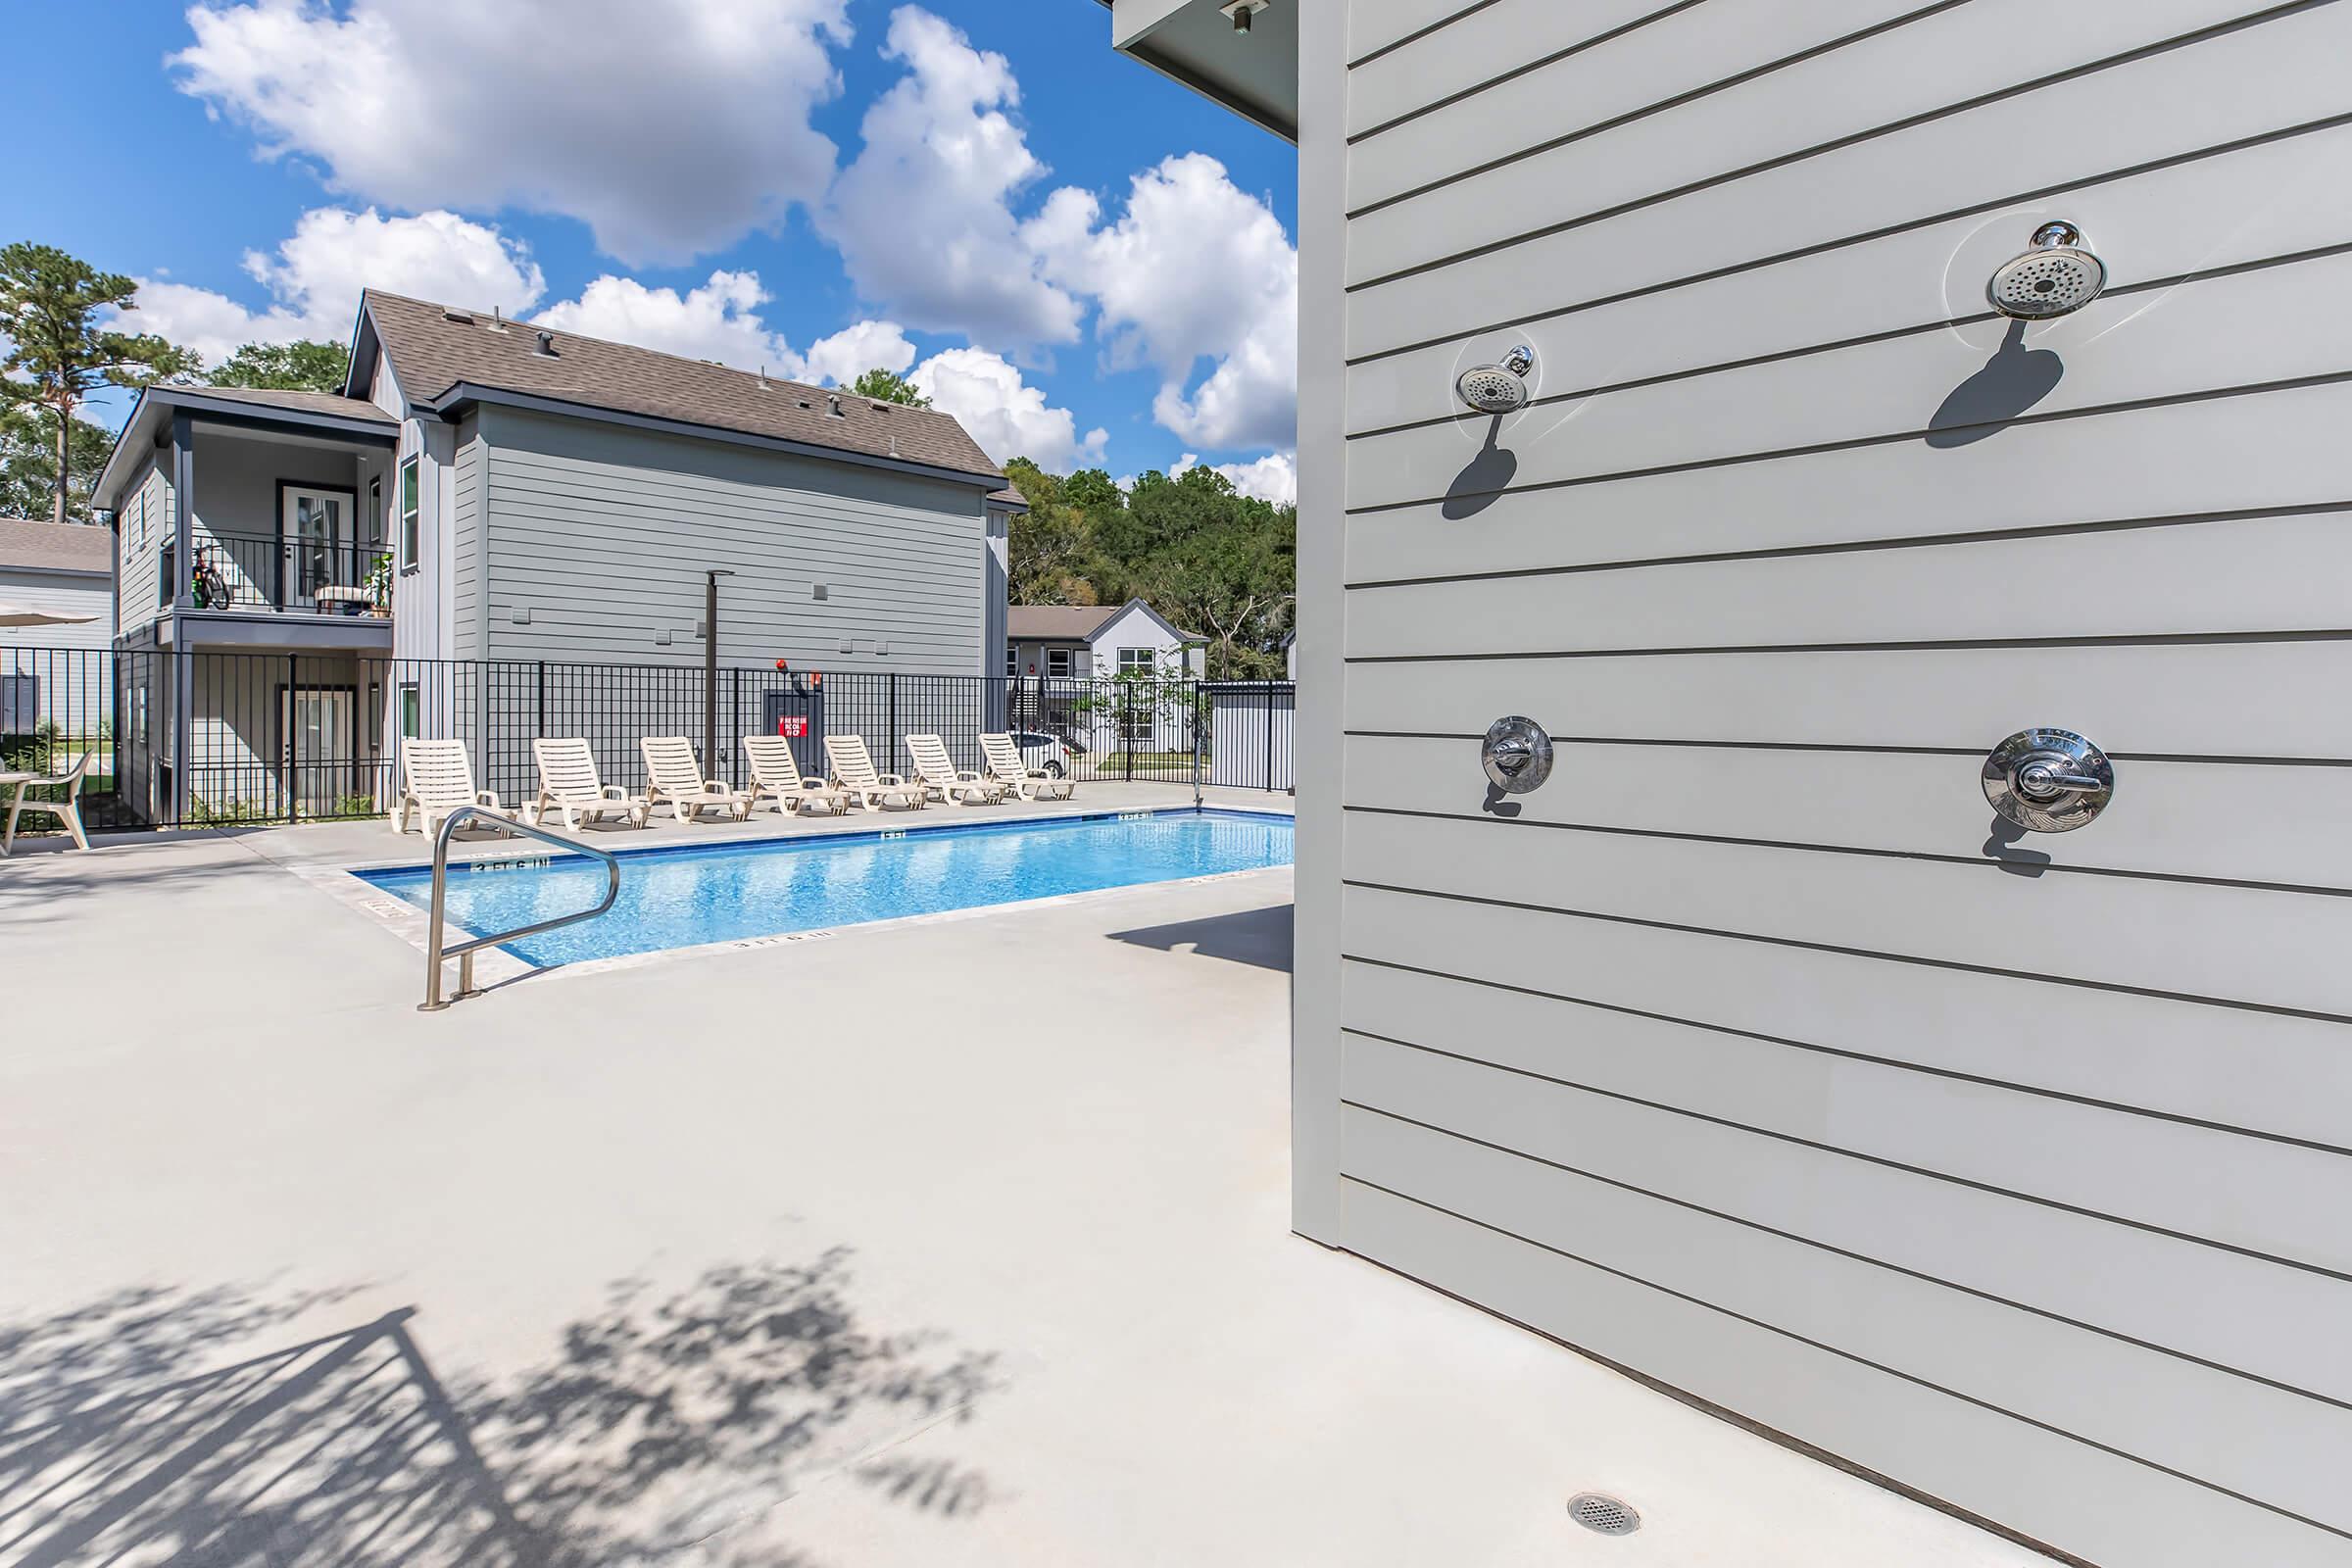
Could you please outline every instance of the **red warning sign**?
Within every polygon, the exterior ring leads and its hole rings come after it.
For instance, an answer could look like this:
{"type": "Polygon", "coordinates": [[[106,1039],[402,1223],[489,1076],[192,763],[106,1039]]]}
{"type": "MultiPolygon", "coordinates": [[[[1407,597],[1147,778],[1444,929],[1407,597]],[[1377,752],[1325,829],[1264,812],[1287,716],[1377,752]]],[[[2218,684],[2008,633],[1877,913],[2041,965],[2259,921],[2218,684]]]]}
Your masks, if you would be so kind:
{"type": "Polygon", "coordinates": [[[807,738],[808,734],[808,720],[807,716],[787,714],[780,717],[777,722],[777,734],[781,737],[789,739],[807,738]]]}

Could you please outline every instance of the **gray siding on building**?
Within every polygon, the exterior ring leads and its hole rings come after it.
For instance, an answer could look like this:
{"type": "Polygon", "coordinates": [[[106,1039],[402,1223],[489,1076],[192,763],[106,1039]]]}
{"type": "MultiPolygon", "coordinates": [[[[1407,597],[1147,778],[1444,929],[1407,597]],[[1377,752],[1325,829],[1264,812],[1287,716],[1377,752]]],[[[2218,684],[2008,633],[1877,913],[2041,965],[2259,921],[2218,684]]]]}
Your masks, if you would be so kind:
{"type": "Polygon", "coordinates": [[[166,591],[161,579],[162,553],[172,541],[175,526],[172,487],[162,466],[151,463],[135,484],[126,489],[119,504],[116,535],[120,561],[121,614],[118,634],[146,625],[160,613],[166,591]]]}
{"type": "Polygon", "coordinates": [[[1301,630],[1335,686],[1302,690],[1300,808],[1297,1140],[1298,1227],[2039,1541],[2117,1568],[2352,1562],[2352,1358],[2339,1328],[2352,1311],[2352,713],[2344,584],[2352,574],[2351,368],[2352,5],[1838,1],[1741,7],[1353,0],[1343,18],[1301,14],[1301,630]],[[2082,832],[2015,840],[1978,793],[1983,755],[2014,729],[2078,729],[2118,759],[2116,804],[2082,832]],[[2072,317],[2020,329],[1985,309],[1986,277],[2054,218],[2076,221],[2112,270],[2107,296],[2072,317]],[[1513,711],[1551,729],[1560,765],[1512,817],[1485,811],[1477,734],[1513,711]],[[1460,416],[1452,377],[1522,340],[1537,351],[1536,405],[1501,421],[1460,416]]]}
{"type": "Polygon", "coordinates": [[[483,591],[484,554],[481,527],[488,463],[477,415],[462,418],[458,431],[452,533],[452,603],[453,630],[452,657],[463,660],[481,658],[487,645],[487,597],[483,591]]]}
{"type": "Polygon", "coordinates": [[[486,655],[501,659],[700,664],[706,569],[721,568],[721,661],[763,665],[781,658],[802,668],[968,674],[997,672],[982,651],[987,562],[984,493],[972,485],[497,408],[480,414],[485,462],[486,655]]]}

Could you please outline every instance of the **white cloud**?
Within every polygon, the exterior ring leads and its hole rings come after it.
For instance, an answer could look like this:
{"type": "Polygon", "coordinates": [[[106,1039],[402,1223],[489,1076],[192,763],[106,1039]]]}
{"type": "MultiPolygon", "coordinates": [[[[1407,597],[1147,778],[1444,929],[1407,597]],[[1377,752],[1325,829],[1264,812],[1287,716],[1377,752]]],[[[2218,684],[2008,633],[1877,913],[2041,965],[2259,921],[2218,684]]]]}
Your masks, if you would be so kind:
{"type": "Polygon", "coordinates": [[[1045,278],[1008,206],[1009,198],[1047,172],[1004,111],[1018,103],[1018,85],[1004,56],[973,49],[959,29],[912,5],[893,12],[883,55],[906,64],[908,74],[873,103],[862,121],[863,149],[837,180],[818,226],[839,248],[852,280],[863,296],[918,329],[959,331],[975,340],[1008,345],[1077,340],[1082,304],[1045,278]]]}
{"type": "Polygon", "coordinates": [[[1075,416],[1068,409],[1048,407],[1043,389],[1025,385],[1020,370],[997,354],[974,348],[943,350],[915,368],[908,378],[939,409],[956,416],[976,442],[997,463],[1023,456],[1054,472],[1100,462],[1108,437],[1104,429],[1092,429],[1082,439],[1077,433],[1075,416]]]}
{"type": "Polygon", "coordinates": [[[1298,256],[1269,207],[1235,186],[1215,158],[1191,154],[1169,158],[1133,178],[1124,214],[1108,224],[1095,196],[1072,187],[1057,191],[1023,228],[1024,238],[1043,260],[1048,278],[1096,299],[1102,315],[1098,326],[1115,366],[1151,365],[1163,378],[1153,411],[1160,423],[1184,439],[1210,447],[1289,447],[1296,441],[1298,256]],[[1215,363],[1196,389],[1192,377],[1203,358],[1215,363]]]}
{"type": "Polygon", "coordinates": [[[897,322],[867,318],[812,343],[808,353],[805,372],[808,378],[825,383],[850,383],[869,369],[884,368],[903,375],[913,363],[918,353],[897,322]]]}
{"type": "Polygon", "coordinates": [[[224,0],[190,7],[194,44],[171,57],[181,89],[256,130],[264,154],[315,160],[332,189],[398,207],[522,208],[577,218],[591,226],[601,249],[633,264],[683,261],[780,220],[792,203],[818,201],[834,171],[835,146],[809,124],[810,110],[840,90],[829,47],[849,41],[845,0],[512,0],[453,9],[429,0],[355,0],[345,12],[307,0],[224,0]]]}
{"type": "Polygon", "coordinates": [[[562,329],[793,379],[845,383],[876,366],[904,373],[917,353],[897,322],[863,319],[813,343],[804,355],[765,323],[760,309],[772,299],[755,270],[717,270],[704,284],[682,293],[671,287],[650,287],[631,277],[607,273],[591,282],[576,300],[561,302],[538,314],[537,322],[562,329]]]}
{"type": "Polygon", "coordinates": [[[536,316],[539,324],[700,360],[714,360],[743,369],[761,369],[792,379],[801,376],[803,362],[782,334],[768,331],[758,310],[770,298],[756,271],[713,271],[706,283],[683,294],[671,287],[650,287],[631,277],[606,273],[588,284],[578,299],[557,303],[536,316]]]}
{"type": "MultiPolygon", "coordinates": [[[[1279,505],[1295,505],[1297,500],[1297,468],[1295,451],[1267,455],[1247,464],[1222,464],[1212,466],[1214,470],[1228,480],[1241,494],[1279,505]]],[[[1201,465],[1197,455],[1188,451],[1167,471],[1170,477],[1178,476],[1201,465]]],[[[1133,488],[1131,480],[1121,482],[1123,488],[1133,488]]]]}
{"type": "Polygon", "coordinates": [[[490,227],[440,210],[414,217],[384,218],[371,208],[358,213],[332,208],[308,211],[274,253],[247,252],[244,269],[267,289],[270,303],[258,311],[214,290],[143,278],[128,326],[161,334],[218,364],[242,343],[282,341],[305,337],[341,342],[349,336],[363,286],[477,308],[523,312],[544,293],[544,277],[524,246],[490,227]]]}

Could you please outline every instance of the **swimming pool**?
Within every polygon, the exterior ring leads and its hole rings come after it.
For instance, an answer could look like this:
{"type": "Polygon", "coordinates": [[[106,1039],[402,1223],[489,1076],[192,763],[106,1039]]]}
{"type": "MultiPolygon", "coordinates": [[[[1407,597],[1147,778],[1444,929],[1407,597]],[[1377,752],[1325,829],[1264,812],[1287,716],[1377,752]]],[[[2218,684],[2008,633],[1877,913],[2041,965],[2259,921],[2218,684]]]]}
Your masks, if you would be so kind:
{"type": "MultiPolygon", "coordinates": [[[[598,918],[506,945],[505,950],[540,967],[1291,863],[1294,825],[1288,815],[1188,808],[990,823],[982,822],[619,852],[622,881],[614,908],[598,918]]],[[[448,918],[466,929],[486,934],[594,906],[607,884],[601,860],[558,855],[541,863],[472,868],[453,863],[448,876],[448,918]]],[[[430,907],[430,869],[421,865],[354,873],[418,908],[430,907]]]]}

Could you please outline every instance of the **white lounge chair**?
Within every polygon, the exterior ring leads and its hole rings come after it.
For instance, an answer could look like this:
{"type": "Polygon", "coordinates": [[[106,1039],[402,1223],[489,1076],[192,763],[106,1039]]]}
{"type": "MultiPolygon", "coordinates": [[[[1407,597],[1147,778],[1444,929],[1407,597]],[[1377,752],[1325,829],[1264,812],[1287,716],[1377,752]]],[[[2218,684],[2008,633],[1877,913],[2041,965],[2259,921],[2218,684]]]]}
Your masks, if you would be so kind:
{"type": "Polygon", "coordinates": [[[23,780],[15,786],[4,832],[0,832],[0,857],[10,853],[21,813],[44,813],[59,818],[78,850],[87,851],[89,847],[78,811],[78,798],[95,753],[84,751],[65,772],[23,780]],[[27,799],[27,791],[46,787],[63,787],[67,793],[62,801],[27,799]]]}
{"type": "Polygon", "coordinates": [[[978,737],[989,774],[1025,801],[1044,799],[1071,799],[1074,795],[1076,780],[1028,765],[1008,733],[984,734],[978,737]]]}
{"type": "Polygon", "coordinates": [[[514,821],[515,813],[505,808],[494,791],[476,789],[465,742],[455,739],[401,739],[403,793],[392,814],[397,832],[407,832],[413,811],[421,817],[422,830],[428,838],[436,832],[440,821],[462,807],[481,807],[494,816],[514,821]]]}
{"type": "Polygon", "coordinates": [[[846,811],[851,801],[848,790],[804,776],[786,739],[778,735],[746,735],[741,738],[751,771],[750,807],[755,810],[762,798],[774,798],[781,812],[788,813],[819,806],[836,815],[846,811]]]}
{"type": "Polygon", "coordinates": [[[590,744],[585,738],[535,738],[532,745],[540,780],[540,789],[531,808],[533,822],[544,823],[551,809],[560,814],[567,830],[577,832],[582,821],[594,823],[617,815],[638,827],[646,827],[651,804],[644,796],[631,796],[619,786],[603,786],[590,744]]]}
{"type": "Polygon", "coordinates": [[[824,745],[833,779],[860,805],[869,809],[894,808],[922,809],[927,793],[919,782],[910,783],[896,773],[879,773],[875,768],[862,737],[856,734],[826,735],[824,745]]]}
{"type": "Polygon", "coordinates": [[[650,808],[667,802],[679,821],[698,820],[701,812],[713,808],[727,811],[738,821],[749,816],[750,800],[723,782],[704,777],[691,742],[685,737],[641,737],[640,745],[648,775],[647,797],[650,808]]]}
{"type": "Polygon", "coordinates": [[[903,738],[914,762],[917,775],[927,792],[935,792],[943,802],[960,800],[967,805],[992,805],[1000,803],[1005,794],[1005,786],[979,773],[956,768],[942,737],[935,734],[907,734],[903,738]]]}

